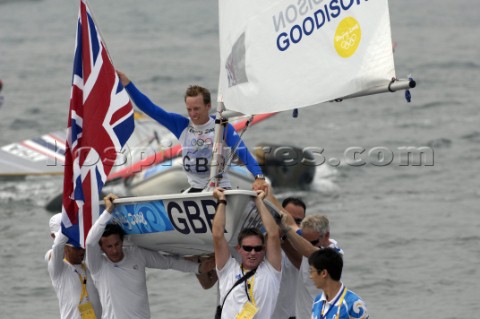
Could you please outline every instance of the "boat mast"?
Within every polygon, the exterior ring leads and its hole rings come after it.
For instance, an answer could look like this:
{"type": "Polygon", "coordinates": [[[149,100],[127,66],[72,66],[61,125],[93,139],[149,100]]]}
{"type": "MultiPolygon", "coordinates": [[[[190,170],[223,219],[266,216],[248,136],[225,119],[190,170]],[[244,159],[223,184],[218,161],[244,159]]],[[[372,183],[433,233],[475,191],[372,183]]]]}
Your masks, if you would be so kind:
{"type": "Polygon", "coordinates": [[[213,146],[211,166],[210,171],[210,176],[209,183],[206,190],[211,190],[216,187],[217,187],[219,183],[223,176],[218,173],[224,171],[225,160],[223,154],[224,150],[223,145],[223,137],[225,128],[228,122],[228,119],[223,118],[222,114],[225,109],[224,103],[220,100],[217,104],[215,123],[215,127],[214,142],[213,146]]]}

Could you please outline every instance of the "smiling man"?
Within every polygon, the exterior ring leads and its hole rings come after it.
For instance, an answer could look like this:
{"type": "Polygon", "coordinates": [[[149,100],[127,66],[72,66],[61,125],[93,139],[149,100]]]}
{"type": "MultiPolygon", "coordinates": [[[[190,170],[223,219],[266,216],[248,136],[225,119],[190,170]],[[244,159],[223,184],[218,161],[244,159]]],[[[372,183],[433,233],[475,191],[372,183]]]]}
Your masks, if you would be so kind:
{"type": "Polygon", "coordinates": [[[241,263],[232,258],[227,241],[224,235],[225,231],[227,201],[223,190],[217,188],[214,192],[214,196],[218,201],[217,210],[213,222],[212,231],[220,294],[220,303],[223,307],[220,318],[260,318],[271,318],[278,297],[281,275],[281,249],[278,234],[279,230],[272,216],[263,202],[265,195],[264,191],[257,191],[257,196],[255,200],[261,219],[266,231],[266,236],[257,228],[245,228],[238,234],[238,244],[236,249],[241,257],[241,263]],[[246,278],[242,283],[235,285],[241,278],[246,278]]]}
{"type": "Polygon", "coordinates": [[[146,281],[146,268],[173,269],[184,272],[201,273],[210,271],[214,266],[212,262],[203,261],[199,263],[185,260],[163,254],[159,252],[145,249],[132,244],[124,245],[124,234],[122,229],[119,225],[109,223],[111,219],[111,213],[114,207],[113,201],[117,196],[110,194],[104,198],[106,209],[91,228],[86,241],[86,262],[99,293],[103,311],[102,319],[150,318],[150,313],[146,281]]]}
{"type": "MultiPolygon", "coordinates": [[[[184,96],[184,100],[188,117],[175,113],[170,113],[156,105],[135,86],[124,73],[117,71],[122,84],[138,108],[172,132],[177,138],[182,146],[183,167],[187,175],[188,181],[191,187],[189,192],[199,192],[208,186],[212,156],[215,128],[215,118],[209,115],[211,108],[211,96],[208,89],[195,85],[188,87],[184,96]]],[[[235,148],[236,155],[246,166],[255,178],[252,189],[266,189],[267,187],[263,173],[255,158],[251,155],[244,143],[230,123],[225,129],[224,158],[228,158],[231,150],[235,148]]],[[[218,186],[224,188],[232,188],[226,171],[218,186]]]]}

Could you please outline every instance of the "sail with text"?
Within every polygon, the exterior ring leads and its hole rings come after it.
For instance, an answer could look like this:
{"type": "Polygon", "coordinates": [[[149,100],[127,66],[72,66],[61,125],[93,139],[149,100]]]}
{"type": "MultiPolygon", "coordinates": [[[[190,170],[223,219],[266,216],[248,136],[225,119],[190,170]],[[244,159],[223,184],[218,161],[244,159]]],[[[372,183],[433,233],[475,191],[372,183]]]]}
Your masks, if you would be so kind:
{"type": "Polygon", "coordinates": [[[68,119],[67,136],[65,156],[64,187],[62,211],[62,232],[69,238],[69,242],[78,247],[84,247],[86,237],[92,225],[100,215],[99,198],[103,186],[113,166],[120,151],[134,130],[134,117],[133,108],[128,95],[119,80],[98,29],[94,21],[86,0],[81,0],[77,27],[69,114],[68,119]]]}
{"type": "Polygon", "coordinates": [[[392,46],[388,1],[344,0],[311,1],[307,0],[276,0],[268,1],[246,0],[219,0],[220,68],[218,95],[219,101],[224,103],[227,109],[249,114],[256,114],[281,111],[316,105],[325,102],[350,97],[404,89],[414,86],[414,82],[396,80],[392,46]]]}

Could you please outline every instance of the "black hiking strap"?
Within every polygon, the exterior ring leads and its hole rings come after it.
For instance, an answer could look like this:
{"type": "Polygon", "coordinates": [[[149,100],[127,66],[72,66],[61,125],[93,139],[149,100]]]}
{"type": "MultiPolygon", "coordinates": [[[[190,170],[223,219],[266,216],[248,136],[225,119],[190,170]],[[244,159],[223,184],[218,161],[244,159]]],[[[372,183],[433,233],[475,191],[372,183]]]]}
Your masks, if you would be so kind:
{"type": "MultiPolygon", "coordinates": [[[[248,279],[255,274],[256,270],[256,268],[248,272],[241,278],[236,281],[232,287],[227,293],[225,296],[221,306],[222,310],[224,305],[224,304],[230,292],[237,286],[248,279]]],[[[247,295],[248,297],[248,294],[247,295]]]]}

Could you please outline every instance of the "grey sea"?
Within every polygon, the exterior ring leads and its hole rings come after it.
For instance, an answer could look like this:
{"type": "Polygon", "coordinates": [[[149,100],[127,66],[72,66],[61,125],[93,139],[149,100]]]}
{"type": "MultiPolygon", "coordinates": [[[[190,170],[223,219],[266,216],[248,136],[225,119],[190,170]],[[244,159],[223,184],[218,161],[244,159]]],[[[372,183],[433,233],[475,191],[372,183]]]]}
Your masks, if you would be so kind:
{"type": "MultiPolygon", "coordinates": [[[[412,92],[412,102],[407,104],[402,93],[383,94],[301,109],[296,119],[288,111],[252,128],[245,134],[245,141],[250,148],[261,142],[292,144],[322,150],[324,163],[318,166],[314,183],[309,191],[283,190],[279,196],[295,195],[304,198],[308,206],[307,214],[325,213],[331,221],[331,232],[345,252],[344,283],[365,299],[372,318],[469,318],[480,314],[480,180],[480,104],[477,97],[480,86],[480,45],[478,41],[480,2],[471,0],[431,1],[396,0],[390,2],[391,20],[397,76],[404,78],[411,74],[419,84],[412,92]],[[406,148],[418,155],[406,162],[406,148]],[[354,159],[351,150],[366,150],[354,159]]],[[[217,1],[92,0],[91,5],[116,67],[127,73],[146,94],[170,111],[184,112],[183,93],[187,85],[195,83],[211,88],[216,94],[219,69],[217,1]]],[[[0,110],[0,146],[66,127],[69,99],[78,1],[50,0],[0,0],[0,78],[3,82],[4,103],[0,110]]],[[[49,237],[48,221],[52,214],[44,209],[45,204],[62,190],[62,177],[0,179],[0,318],[59,318],[58,303],[47,272],[44,255],[52,243],[49,237]]],[[[214,313],[216,289],[202,290],[193,275],[153,269],[147,273],[152,318],[212,318],[214,313]]],[[[326,90],[310,82],[311,90],[326,90]]]]}

